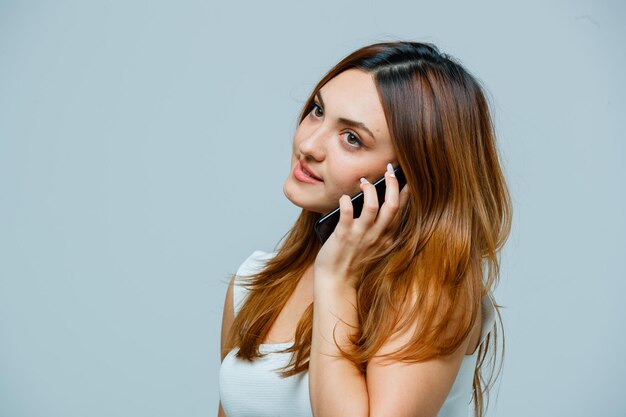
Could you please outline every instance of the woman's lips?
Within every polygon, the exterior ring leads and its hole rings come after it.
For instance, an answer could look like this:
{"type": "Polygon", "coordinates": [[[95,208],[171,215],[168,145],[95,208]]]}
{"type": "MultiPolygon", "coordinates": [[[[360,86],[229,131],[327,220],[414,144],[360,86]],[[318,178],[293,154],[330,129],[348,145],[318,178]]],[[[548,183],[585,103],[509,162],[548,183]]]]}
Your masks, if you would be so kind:
{"type": "Polygon", "coordinates": [[[295,178],[302,182],[313,184],[321,183],[322,181],[314,178],[305,173],[302,169],[300,162],[298,162],[295,166],[293,172],[295,178]]]}

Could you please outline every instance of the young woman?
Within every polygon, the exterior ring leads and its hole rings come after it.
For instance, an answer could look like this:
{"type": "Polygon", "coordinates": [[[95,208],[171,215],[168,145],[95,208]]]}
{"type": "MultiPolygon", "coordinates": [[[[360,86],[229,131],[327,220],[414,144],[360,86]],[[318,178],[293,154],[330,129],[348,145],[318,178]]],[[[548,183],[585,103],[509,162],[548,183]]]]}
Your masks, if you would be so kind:
{"type": "Polygon", "coordinates": [[[303,211],[276,252],[255,251],[245,260],[233,278],[226,294],[222,331],[222,364],[220,370],[220,416],[333,416],[467,416],[471,410],[482,417],[485,388],[481,367],[491,344],[495,347],[495,316],[498,312],[490,294],[499,277],[498,253],[510,232],[511,202],[498,159],[492,122],[480,83],[459,64],[432,45],[413,42],[390,42],[366,46],[348,55],[321,79],[304,105],[293,140],[291,170],[283,186],[286,197],[303,211]],[[340,221],[323,246],[313,230],[316,220],[340,206],[340,221]],[[355,219],[350,197],[360,191],[364,193],[363,212],[355,219]],[[384,175],[386,186],[384,203],[379,207],[373,182],[384,175]],[[400,165],[408,183],[400,190],[392,170],[400,165]]]}

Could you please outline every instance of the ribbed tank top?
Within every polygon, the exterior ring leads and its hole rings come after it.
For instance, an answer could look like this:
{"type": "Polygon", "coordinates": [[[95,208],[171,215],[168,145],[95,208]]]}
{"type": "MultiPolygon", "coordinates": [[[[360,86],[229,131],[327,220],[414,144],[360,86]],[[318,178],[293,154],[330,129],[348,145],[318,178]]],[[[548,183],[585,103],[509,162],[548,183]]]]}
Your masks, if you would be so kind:
{"type": "MultiPolygon", "coordinates": [[[[289,346],[294,342],[277,344],[261,344],[258,350],[265,355],[251,362],[237,358],[235,354],[237,349],[231,350],[224,359],[220,367],[219,380],[220,400],[227,417],[312,417],[308,383],[308,371],[286,378],[278,376],[277,370],[287,365],[291,354],[278,352],[289,346]]],[[[465,355],[454,383],[437,417],[466,417],[471,415],[472,409],[470,405],[472,393],[472,384],[478,351],[478,346],[472,355],[465,355]]],[[[236,316],[246,297],[246,288],[241,286],[239,277],[257,273],[265,266],[265,262],[277,253],[269,253],[257,250],[248,257],[237,270],[233,294],[234,311],[236,316]]],[[[492,330],[495,319],[495,310],[489,294],[482,297],[482,324],[480,345],[492,330]]]]}

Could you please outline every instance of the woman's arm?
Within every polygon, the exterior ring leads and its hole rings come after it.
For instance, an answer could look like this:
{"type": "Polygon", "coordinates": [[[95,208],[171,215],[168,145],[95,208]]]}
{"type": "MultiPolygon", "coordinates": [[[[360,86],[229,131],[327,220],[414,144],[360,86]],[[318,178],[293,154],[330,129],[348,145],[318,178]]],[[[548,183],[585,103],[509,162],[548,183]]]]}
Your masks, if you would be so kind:
{"type": "MultiPolygon", "coordinates": [[[[234,319],[233,294],[234,276],[228,287],[224,304],[221,333],[221,361],[223,361],[228,352],[228,347],[226,346],[228,335],[234,319]]],[[[226,417],[220,401],[218,411],[218,417],[226,417]]]]}
{"type": "MultiPolygon", "coordinates": [[[[371,416],[389,416],[436,417],[450,391],[458,373],[462,361],[477,326],[479,330],[481,324],[479,319],[473,329],[453,354],[415,363],[406,363],[375,358],[367,364],[367,383],[371,416]]],[[[377,355],[396,351],[408,342],[417,324],[416,322],[413,327],[401,333],[397,333],[382,346],[377,355]]]]}
{"type": "Polygon", "coordinates": [[[316,276],[314,286],[314,306],[312,336],[309,369],[309,389],[313,415],[317,417],[328,416],[363,417],[368,416],[368,393],[365,379],[360,369],[352,362],[342,357],[333,337],[344,350],[348,348],[350,335],[354,333],[358,320],[356,312],[356,291],[352,286],[342,284],[341,280],[331,279],[316,276]]]}
{"type": "MultiPolygon", "coordinates": [[[[336,326],[335,337],[342,348],[346,349],[349,335],[354,332],[353,326],[357,325],[356,304],[356,291],[348,285],[336,284],[342,280],[330,279],[315,276],[313,330],[309,370],[309,386],[313,415],[317,417],[333,416],[360,417],[405,416],[433,417],[437,415],[454,382],[470,340],[469,335],[453,354],[422,362],[409,364],[396,361],[374,359],[367,364],[367,379],[352,362],[342,357],[333,340],[333,330],[336,326]]],[[[413,328],[401,334],[397,334],[386,342],[377,354],[392,352],[408,341],[413,328]]]]}

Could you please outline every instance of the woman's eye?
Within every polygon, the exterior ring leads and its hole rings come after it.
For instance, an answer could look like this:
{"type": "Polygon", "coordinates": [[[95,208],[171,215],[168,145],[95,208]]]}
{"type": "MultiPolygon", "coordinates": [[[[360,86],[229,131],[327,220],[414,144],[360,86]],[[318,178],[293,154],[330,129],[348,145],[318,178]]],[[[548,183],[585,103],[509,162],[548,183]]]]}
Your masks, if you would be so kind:
{"type": "Polygon", "coordinates": [[[356,135],[351,132],[347,131],[342,135],[347,135],[346,138],[347,138],[346,142],[351,146],[357,148],[362,146],[362,142],[360,140],[356,135]]]}
{"type": "Polygon", "coordinates": [[[323,112],[320,106],[315,103],[313,103],[312,106],[312,113],[317,117],[321,117],[323,116],[323,112]],[[322,114],[319,114],[320,112],[322,114]],[[319,109],[319,113],[318,112],[319,109]]]}

